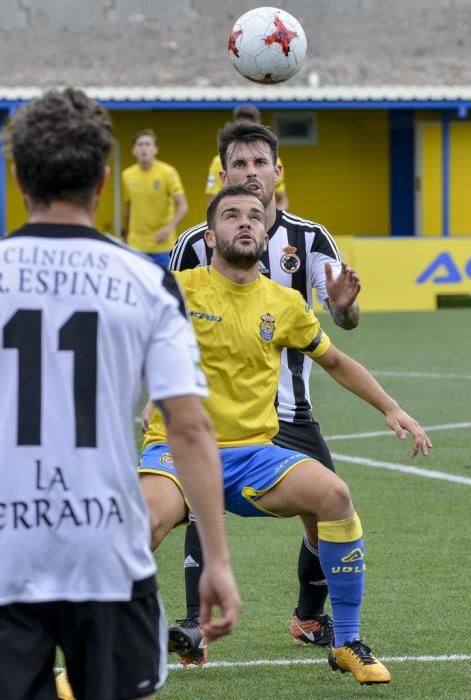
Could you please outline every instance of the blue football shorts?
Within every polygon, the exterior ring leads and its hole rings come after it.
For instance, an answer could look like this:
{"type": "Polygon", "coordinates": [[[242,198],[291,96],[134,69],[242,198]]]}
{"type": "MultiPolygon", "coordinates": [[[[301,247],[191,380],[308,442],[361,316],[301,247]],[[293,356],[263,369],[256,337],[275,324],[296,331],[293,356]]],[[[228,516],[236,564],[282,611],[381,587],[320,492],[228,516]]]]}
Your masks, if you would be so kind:
{"type": "MultiPolygon", "coordinates": [[[[312,458],[301,453],[271,444],[265,444],[219,449],[223,470],[225,505],[226,510],[243,517],[266,516],[279,517],[258,505],[259,498],[276,485],[297,465],[312,458]]],[[[183,492],[168,445],[164,444],[153,444],[146,447],[142,453],[138,469],[139,473],[155,473],[172,479],[183,492]]]]}

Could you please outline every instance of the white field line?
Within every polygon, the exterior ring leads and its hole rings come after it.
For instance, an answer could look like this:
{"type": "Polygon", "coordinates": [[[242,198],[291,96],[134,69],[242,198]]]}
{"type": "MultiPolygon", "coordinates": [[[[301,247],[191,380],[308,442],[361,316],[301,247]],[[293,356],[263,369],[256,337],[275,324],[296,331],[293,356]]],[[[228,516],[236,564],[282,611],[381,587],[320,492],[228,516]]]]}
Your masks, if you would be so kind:
{"type": "MultiPolygon", "coordinates": [[[[326,440],[342,440],[359,439],[386,436],[395,437],[395,433],[390,430],[383,430],[381,431],[376,431],[347,434],[336,434],[328,436],[324,436],[326,440]]],[[[471,426],[471,422],[462,422],[460,423],[453,423],[430,426],[424,428],[427,432],[431,432],[445,430],[450,430],[470,428],[471,426]]]]}
{"type": "Polygon", "coordinates": [[[462,380],[471,380],[471,374],[448,373],[412,371],[404,372],[403,371],[371,370],[371,373],[376,376],[385,377],[412,378],[418,378],[462,380]]]}
{"type": "MultiPolygon", "coordinates": [[[[413,378],[426,379],[458,380],[471,380],[471,374],[431,372],[411,371],[377,370],[369,368],[369,370],[374,376],[379,377],[413,378]]],[[[320,368],[314,367],[311,372],[321,376],[325,373],[320,368]]]]}
{"type": "Polygon", "coordinates": [[[369,459],[364,457],[355,457],[336,453],[332,453],[332,458],[336,461],[361,465],[364,466],[380,468],[387,470],[401,472],[427,478],[440,480],[462,484],[471,486],[471,478],[467,477],[449,474],[438,471],[434,471],[411,466],[369,459]]]}
{"type": "MultiPolygon", "coordinates": [[[[201,671],[205,669],[257,667],[265,666],[268,667],[285,666],[316,665],[322,665],[327,663],[327,659],[308,658],[306,659],[259,659],[248,661],[228,662],[230,661],[219,661],[207,662],[202,670],[196,666],[183,667],[180,663],[169,663],[168,670],[201,671]]],[[[423,663],[448,662],[471,661],[471,654],[452,654],[450,655],[432,655],[410,656],[401,656],[379,657],[382,661],[390,663],[423,663]]],[[[55,668],[55,672],[59,672],[63,670],[62,666],[55,668]]]]}
{"type": "MultiPolygon", "coordinates": [[[[220,668],[231,668],[265,666],[271,667],[276,666],[315,665],[327,664],[327,659],[307,658],[309,659],[259,659],[255,660],[234,662],[222,661],[207,662],[203,669],[220,668]]],[[[445,662],[470,661],[471,655],[461,654],[451,654],[453,655],[407,656],[381,657],[381,661],[395,663],[422,663],[445,662]]],[[[171,670],[202,670],[195,666],[184,667],[179,664],[173,663],[167,667],[171,670]]]]}

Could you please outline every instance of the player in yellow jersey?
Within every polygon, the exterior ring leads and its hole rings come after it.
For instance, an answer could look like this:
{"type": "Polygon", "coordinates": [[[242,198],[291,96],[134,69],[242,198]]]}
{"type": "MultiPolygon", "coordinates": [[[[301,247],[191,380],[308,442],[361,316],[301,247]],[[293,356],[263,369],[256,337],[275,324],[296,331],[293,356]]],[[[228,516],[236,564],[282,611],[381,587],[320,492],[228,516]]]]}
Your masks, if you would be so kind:
{"type": "Polygon", "coordinates": [[[123,197],[125,206],[124,217],[124,238],[130,246],[149,255],[152,259],[165,267],[168,267],[169,253],[176,241],[176,228],[189,210],[183,186],[177,170],[172,166],[157,159],[158,149],[154,132],[150,128],[137,133],[134,142],[132,152],[138,162],[122,172],[123,197]]]}
{"type": "MultiPolygon", "coordinates": [[[[205,192],[209,205],[217,193],[222,189],[223,185],[220,173],[224,170],[219,153],[213,157],[210,164],[208,174],[205,192]]],[[[281,160],[278,156],[276,163],[280,171],[279,177],[274,187],[274,191],[276,203],[276,207],[281,210],[287,210],[289,205],[284,176],[284,168],[281,160]]],[[[261,123],[261,117],[259,109],[251,104],[243,104],[233,110],[233,122],[248,121],[254,123],[261,123]]]]}
{"type": "MultiPolygon", "coordinates": [[[[278,429],[275,400],[283,348],[296,348],[307,354],[337,381],[385,415],[387,425],[402,439],[408,431],[413,437],[412,454],[428,454],[431,443],[423,428],[392,399],[365,368],[336,348],[322,330],[312,310],[297,291],[283,287],[259,274],[259,259],[267,244],[265,208],[254,192],[243,186],[231,186],[220,192],[208,208],[205,242],[213,251],[211,265],[175,273],[186,293],[188,312],[192,319],[201,350],[202,365],[207,377],[210,393],[205,405],[213,420],[223,468],[226,509],[244,517],[262,516],[285,517],[300,516],[308,537],[319,537],[319,553],[331,597],[334,632],[334,643],[329,655],[329,663],[334,670],[349,671],[362,684],[388,683],[391,674],[359,638],[359,621],[365,574],[365,554],[360,521],[354,509],[348,487],[336,474],[303,453],[274,445],[271,441],[278,429]]],[[[143,490],[150,510],[153,542],[155,548],[174,526],[187,520],[188,509],[167,442],[162,415],[155,411],[147,432],[139,468],[143,490]]]]}

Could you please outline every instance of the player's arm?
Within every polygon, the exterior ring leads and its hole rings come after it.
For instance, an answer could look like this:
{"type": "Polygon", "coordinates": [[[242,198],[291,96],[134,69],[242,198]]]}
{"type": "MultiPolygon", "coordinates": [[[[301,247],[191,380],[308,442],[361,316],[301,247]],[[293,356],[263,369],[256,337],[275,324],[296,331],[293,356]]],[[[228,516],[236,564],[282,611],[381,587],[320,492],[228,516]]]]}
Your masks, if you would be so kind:
{"type": "Polygon", "coordinates": [[[413,438],[413,444],[411,456],[415,457],[419,452],[426,456],[432,444],[426,433],[416,420],[409,416],[398,404],[381,386],[365,367],[355,360],[338,349],[332,343],[324,353],[313,358],[327,373],[341,385],[371,405],[385,415],[387,425],[391,428],[401,440],[405,440],[407,431],[413,438]]]}
{"type": "Polygon", "coordinates": [[[201,539],[205,564],[200,586],[201,607],[200,616],[205,635],[210,640],[231,632],[238,618],[240,602],[230,566],[228,549],[224,533],[223,510],[222,471],[211,422],[198,397],[189,395],[159,401],[157,405],[162,412],[166,425],[169,445],[184,492],[197,517],[198,531],[201,539]],[[218,618],[211,619],[211,609],[215,605],[220,608],[221,614],[218,618]]]}
{"type": "Polygon", "coordinates": [[[358,305],[355,300],[361,288],[359,277],[353,268],[347,266],[345,262],[341,262],[341,271],[337,277],[334,276],[331,264],[327,262],[325,265],[325,271],[326,287],[328,295],[326,303],[330,313],[336,325],[346,330],[350,330],[356,327],[359,322],[360,310],[358,305]]]}
{"type": "Polygon", "coordinates": [[[185,193],[181,192],[183,193],[174,194],[172,198],[175,204],[175,214],[173,219],[171,223],[172,228],[176,228],[187,214],[189,209],[185,193]]]}
{"type": "Polygon", "coordinates": [[[188,212],[188,205],[186,195],[182,192],[171,196],[175,204],[175,214],[171,221],[157,231],[155,238],[157,242],[161,243],[167,240],[173,231],[179,224],[188,212]]]}
{"type": "Polygon", "coordinates": [[[129,232],[130,210],[130,202],[125,202],[124,206],[123,215],[123,225],[121,234],[124,242],[127,242],[129,232]]]}

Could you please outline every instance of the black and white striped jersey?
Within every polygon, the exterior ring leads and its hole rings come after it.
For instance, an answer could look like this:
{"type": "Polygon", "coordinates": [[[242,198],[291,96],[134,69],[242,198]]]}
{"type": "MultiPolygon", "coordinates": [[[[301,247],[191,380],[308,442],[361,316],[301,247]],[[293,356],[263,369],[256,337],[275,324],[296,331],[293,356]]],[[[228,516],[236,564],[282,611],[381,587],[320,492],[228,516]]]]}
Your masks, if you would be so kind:
{"type": "Polygon", "coordinates": [[[130,600],[134,583],[154,576],[155,566],[149,547],[150,537],[148,515],[136,473],[137,456],[134,440],[134,417],[144,381],[149,397],[155,400],[190,394],[206,396],[205,381],[197,365],[197,345],[175,277],[140,254],[89,227],[41,224],[30,224],[0,241],[0,384],[3,396],[0,405],[0,603],[64,600],[130,600]]]}
{"type": "MultiPolygon", "coordinates": [[[[325,228],[321,225],[277,209],[276,221],[268,232],[269,240],[268,247],[260,261],[260,272],[284,286],[291,287],[299,291],[312,307],[312,290],[315,289],[319,300],[324,306],[328,297],[324,267],[327,261],[331,264],[334,276],[339,275],[341,268],[341,258],[335,241],[325,228]]],[[[308,357],[294,349],[284,349],[282,355],[282,364],[277,399],[277,412],[280,420],[291,422],[308,422],[312,420],[309,392],[309,378],[312,362],[308,357]]],[[[170,261],[170,270],[182,270],[209,264],[211,257],[211,249],[205,244],[204,233],[208,227],[205,221],[181,234],[172,251],[170,261]]]]}

